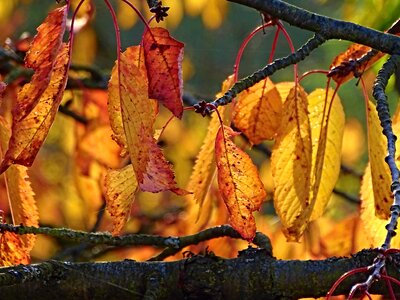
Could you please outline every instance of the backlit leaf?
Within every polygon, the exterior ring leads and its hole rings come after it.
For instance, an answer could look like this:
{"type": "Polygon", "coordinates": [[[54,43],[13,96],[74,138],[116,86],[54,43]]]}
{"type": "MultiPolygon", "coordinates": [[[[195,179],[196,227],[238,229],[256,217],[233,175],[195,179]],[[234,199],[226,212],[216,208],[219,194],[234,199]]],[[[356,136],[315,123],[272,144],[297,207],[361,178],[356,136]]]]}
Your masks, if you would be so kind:
{"type": "Polygon", "coordinates": [[[246,90],[240,93],[237,97],[237,102],[234,108],[233,121],[236,127],[244,133],[252,144],[258,144],[264,140],[268,140],[273,139],[280,125],[282,114],[282,101],[279,93],[272,81],[268,79],[263,80],[246,90]]]}
{"type": "Polygon", "coordinates": [[[387,153],[387,143],[386,138],[382,135],[382,130],[375,105],[370,101],[368,101],[367,113],[368,131],[368,147],[370,166],[372,181],[372,188],[374,196],[375,210],[376,216],[382,219],[388,219],[390,215],[390,206],[392,205],[393,199],[392,193],[390,188],[392,183],[389,168],[385,160],[387,153]]]}
{"type": "Polygon", "coordinates": [[[221,194],[229,213],[230,219],[230,223],[240,234],[245,239],[250,241],[254,238],[256,231],[256,225],[252,213],[260,209],[262,203],[266,196],[263,184],[260,179],[257,168],[253,163],[251,159],[245,152],[235,145],[231,139],[239,133],[233,131],[230,127],[224,126],[219,129],[215,142],[215,151],[218,174],[218,183],[221,194]]]}
{"type": "Polygon", "coordinates": [[[120,70],[118,75],[118,62],[113,69],[109,84],[109,106],[110,120],[115,136],[116,141],[123,147],[128,149],[131,160],[138,182],[142,182],[143,178],[149,158],[149,149],[150,145],[143,143],[143,139],[153,135],[153,129],[155,118],[155,101],[148,98],[148,90],[146,76],[137,65],[137,59],[140,48],[134,47],[129,47],[125,52],[121,53],[121,60],[119,64],[120,70]]]}
{"type": "MultiPolygon", "coordinates": [[[[22,224],[26,226],[39,226],[38,222],[39,218],[38,211],[34,197],[34,193],[31,187],[28,176],[26,167],[16,165],[12,165],[4,174],[6,185],[8,198],[13,220],[13,224],[18,225],[22,224]]],[[[10,134],[10,130],[4,119],[0,117],[0,131],[1,149],[6,149],[10,134]]],[[[36,237],[35,235],[22,235],[20,239],[24,248],[28,253],[33,247],[36,237]]]]}
{"type": "MultiPolygon", "coordinates": [[[[361,214],[360,216],[363,223],[363,227],[366,235],[370,241],[373,247],[378,247],[382,245],[385,240],[386,235],[387,231],[385,227],[389,221],[377,217],[376,212],[374,194],[371,173],[371,169],[369,164],[365,171],[362,182],[361,189],[360,197],[362,201],[361,204],[361,214]]],[[[397,235],[392,238],[391,245],[392,248],[400,248],[400,235],[397,229],[397,235]]]]}
{"type": "Polygon", "coordinates": [[[22,264],[30,264],[30,259],[29,252],[24,248],[23,243],[20,236],[12,232],[5,232],[0,234],[0,266],[10,266],[22,264]]]}
{"type": "Polygon", "coordinates": [[[284,104],[282,122],[271,157],[271,165],[274,182],[274,205],[282,223],[285,236],[292,241],[297,241],[302,234],[308,222],[307,215],[307,208],[310,204],[310,198],[309,191],[311,182],[310,177],[312,165],[311,159],[312,155],[311,132],[310,122],[308,117],[307,96],[303,89],[299,86],[291,89],[289,94],[284,104]]]}
{"type": "Polygon", "coordinates": [[[151,136],[146,136],[148,137],[143,137],[142,143],[148,146],[149,155],[149,159],[143,179],[143,181],[139,183],[139,185],[142,191],[154,192],[158,192],[165,191],[169,190],[179,195],[185,195],[189,193],[182,189],[178,188],[176,184],[175,177],[170,164],[165,158],[163,153],[161,149],[157,144],[155,139],[151,136]]]}
{"type": "Polygon", "coordinates": [[[323,213],[338,179],[340,171],[342,140],[344,129],[345,118],[340,99],[337,95],[332,99],[334,91],[330,88],[327,96],[325,89],[317,89],[308,95],[308,106],[312,140],[312,169],[311,178],[312,178],[310,194],[311,203],[307,209],[310,210],[310,221],[314,220],[320,217],[323,213]]]}
{"type": "Polygon", "coordinates": [[[14,112],[15,118],[19,121],[27,115],[36,105],[40,100],[51,79],[51,71],[56,65],[56,60],[62,48],[62,41],[65,30],[67,13],[67,5],[52,11],[44,21],[38,28],[38,32],[34,38],[26,55],[25,60],[26,67],[34,69],[35,72],[30,82],[23,87],[18,96],[18,102],[14,112]]]}
{"type": "Polygon", "coordinates": [[[113,221],[113,227],[112,234],[115,235],[119,234],[122,230],[128,219],[132,204],[135,198],[135,193],[138,187],[138,185],[132,165],[126,165],[123,169],[117,170],[109,170],[105,178],[105,186],[106,208],[110,215],[113,221]]]}
{"type": "MultiPolygon", "coordinates": [[[[216,170],[215,161],[215,138],[221,125],[217,113],[214,113],[211,118],[204,141],[199,153],[196,158],[196,160],[187,188],[188,191],[193,192],[193,198],[199,205],[199,211],[198,216],[200,216],[203,203],[207,194],[216,170]]],[[[221,95],[233,85],[233,75],[230,75],[223,83],[221,93],[218,93],[221,95]]],[[[219,115],[223,116],[226,110],[224,105],[218,108],[219,115]]]]}
{"type": "Polygon", "coordinates": [[[149,97],[159,101],[173,113],[177,118],[181,118],[183,113],[182,95],[183,85],[182,76],[183,44],[171,37],[166,29],[157,27],[146,31],[143,38],[143,42],[147,71],[149,82],[149,97]]]}
{"type": "Polygon", "coordinates": [[[112,71],[108,89],[108,109],[111,127],[113,131],[113,139],[122,147],[124,151],[121,155],[124,155],[127,150],[127,144],[122,117],[121,106],[121,100],[130,97],[134,102],[138,114],[145,116],[146,123],[154,121],[146,119],[155,113],[151,111],[151,106],[142,103],[143,107],[140,106],[140,101],[146,101],[143,103],[149,103],[147,92],[147,79],[144,61],[144,56],[143,47],[139,46],[133,46],[128,48],[121,55],[121,60],[120,64],[129,64],[122,69],[120,76],[121,84],[131,84],[134,80],[136,88],[146,89],[140,91],[140,97],[136,99],[135,97],[122,94],[123,98],[120,97],[118,74],[118,64],[116,64],[112,71]],[[129,79],[130,76],[136,76],[139,78],[133,78],[129,79]]]}
{"type": "MultiPolygon", "coordinates": [[[[36,155],[43,143],[53,122],[62,98],[67,81],[68,63],[68,47],[65,43],[62,49],[56,59],[50,82],[40,97],[39,101],[35,107],[22,119],[20,119],[18,113],[13,114],[12,135],[9,143],[9,147],[0,166],[0,173],[4,172],[11,164],[19,164],[27,166],[31,166],[36,155]]],[[[18,96],[17,105],[18,106],[19,101],[25,101],[18,96]]]]}

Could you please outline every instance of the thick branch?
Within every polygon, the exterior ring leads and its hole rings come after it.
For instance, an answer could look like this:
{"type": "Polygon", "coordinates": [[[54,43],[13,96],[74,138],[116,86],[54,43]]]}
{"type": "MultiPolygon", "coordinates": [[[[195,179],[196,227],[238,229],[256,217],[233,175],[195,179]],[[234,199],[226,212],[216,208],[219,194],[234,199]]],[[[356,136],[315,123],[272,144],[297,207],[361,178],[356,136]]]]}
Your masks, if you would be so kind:
{"type": "MultiPolygon", "coordinates": [[[[361,252],[351,258],[333,258],[321,261],[281,261],[270,257],[266,251],[250,248],[239,253],[239,257],[235,259],[224,259],[211,255],[205,256],[196,256],[176,262],[142,262],[128,261],[108,263],[67,263],[52,261],[39,264],[0,269],[0,296],[5,299],[145,299],[296,299],[302,297],[315,297],[324,296],[337,278],[349,270],[364,266],[370,265],[377,253],[370,250],[361,252]]],[[[345,281],[338,289],[337,293],[346,293],[355,283],[365,279],[367,274],[360,274],[345,281]]],[[[388,269],[390,275],[399,279],[400,274],[396,266],[400,261],[400,255],[395,256],[388,269]]],[[[381,283],[375,283],[371,289],[371,293],[387,293],[387,288],[381,283]]]]}
{"type": "Polygon", "coordinates": [[[400,38],[390,34],[386,34],[379,31],[364,27],[356,24],[335,19],[316,14],[289,4],[279,0],[227,0],[229,1],[241,4],[262,11],[291,24],[297,27],[321,34],[327,39],[341,39],[351,41],[365,45],[389,54],[400,54],[400,38]]]}

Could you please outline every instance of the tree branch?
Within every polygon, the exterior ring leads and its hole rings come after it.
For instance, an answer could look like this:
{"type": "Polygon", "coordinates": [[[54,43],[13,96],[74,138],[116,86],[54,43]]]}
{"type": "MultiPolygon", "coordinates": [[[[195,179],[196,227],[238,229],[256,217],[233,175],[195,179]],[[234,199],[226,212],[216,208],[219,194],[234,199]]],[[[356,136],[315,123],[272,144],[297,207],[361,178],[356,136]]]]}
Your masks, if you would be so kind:
{"type": "MultiPolygon", "coordinates": [[[[364,250],[350,258],[333,258],[317,261],[283,261],[273,258],[264,250],[250,248],[240,252],[237,259],[224,259],[211,255],[197,256],[174,262],[144,262],[128,261],[105,263],[68,263],[52,261],[32,265],[4,268],[0,269],[0,296],[5,299],[162,299],[261,299],[294,299],[311,296],[315,297],[324,296],[337,278],[347,271],[371,264],[377,252],[373,250],[364,250]]],[[[362,273],[351,277],[338,287],[337,294],[344,294],[356,283],[366,278],[367,274],[362,273]]],[[[398,266],[400,262],[400,255],[394,255],[387,272],[396,279],[400,277],[398,266]]],[[[386,294],[388,289],[382,282],[378,282],[371,288],[371,293],[386,294]]],[[[400,289],[394,291],[399,295],[400,289]]]]}
{"type": "Polygon", "coordinates": [[[267,13],[292,25],[312,32],[321,34],[327,39],[342,39],[369,46],[380,51],[391,54],[400,54],[400,38],[390,34],[386,34],[379,31],[349,22],[339,20],[316,14],[279,0],[229,0],[227,1],[238,3],[258,10],[267,13]]]}

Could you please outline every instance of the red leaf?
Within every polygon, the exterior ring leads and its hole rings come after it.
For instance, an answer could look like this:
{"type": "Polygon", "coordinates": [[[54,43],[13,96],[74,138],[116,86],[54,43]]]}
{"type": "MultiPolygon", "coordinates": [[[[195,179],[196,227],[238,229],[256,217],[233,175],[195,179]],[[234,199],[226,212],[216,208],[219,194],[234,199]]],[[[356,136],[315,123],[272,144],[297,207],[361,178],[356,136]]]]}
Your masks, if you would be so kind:
{"type": "Polygon", "coordinates": [[[170,37],[169,32],[163,28],[156,27],[146,31],[143,38],[143,43],[145,55],[145,60],[149,82],[149,97],[158,100],[174,114],[177,118],[181,118],[183,113],[182,94],[183,85],[182,76],[182,70],[183,50],[184,44],[170,37]]]}

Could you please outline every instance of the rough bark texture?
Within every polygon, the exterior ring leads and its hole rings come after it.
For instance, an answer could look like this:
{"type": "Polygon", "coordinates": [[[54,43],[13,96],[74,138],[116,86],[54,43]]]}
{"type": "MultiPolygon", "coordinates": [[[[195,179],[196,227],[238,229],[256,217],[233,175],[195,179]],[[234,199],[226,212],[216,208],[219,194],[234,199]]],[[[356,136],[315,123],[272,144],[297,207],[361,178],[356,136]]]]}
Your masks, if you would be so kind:
{"type": "MultiPolygon", "coordinates": [[[[371,250],[365,250],[350,258],[332,258],[320,261],[281,261],[269,256],[267,251],[250,248],[241,252],[237,259],[225,259],[211,255],[205,256],[197,256],[173,262],[142,262],[130,261],[98,263],[70,263],[51,261],[33,265],[0,269],[0,299],[194,299],[296,299],[300,297],[324,296],[336,280],[347,271],[357,268],[370,265],[378,253],[371,250]]],[[[339,293],[348,293],[352,285],[366,279],[367,274],[352,276],[337,288],[339,293]]],[[[400,277],[398,266],[400,262],[400,254],[393,257],[388,267],[388,273],[396,278],[400,277]]],[[[380,282],[372,286],[371,293],[387,293],[387,288],[380,282]]]]}

